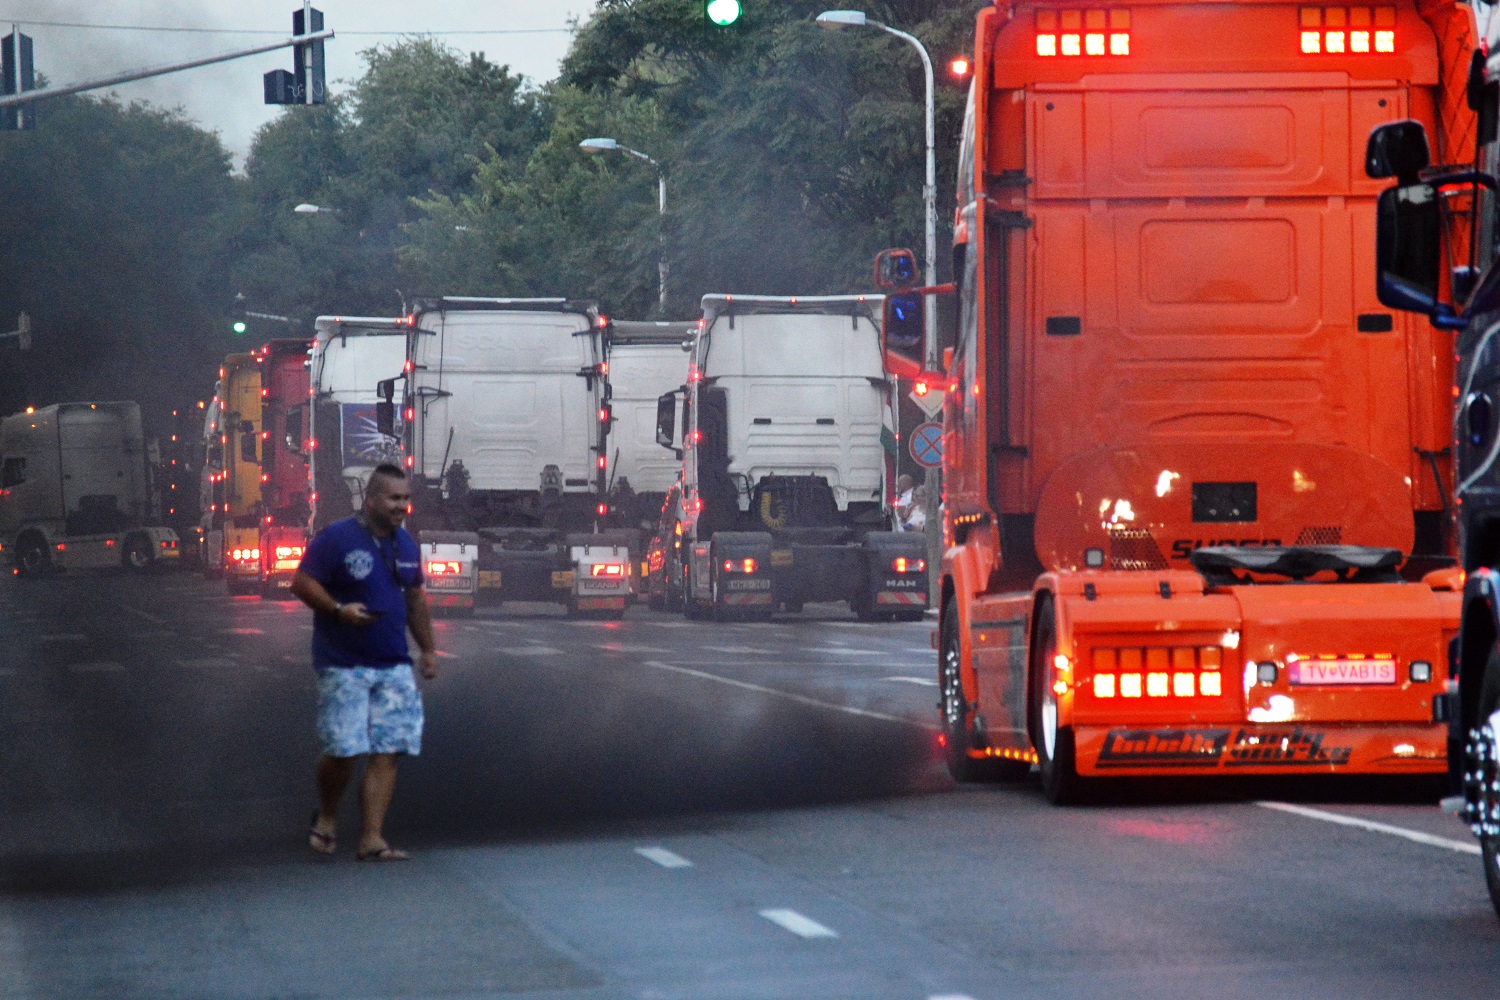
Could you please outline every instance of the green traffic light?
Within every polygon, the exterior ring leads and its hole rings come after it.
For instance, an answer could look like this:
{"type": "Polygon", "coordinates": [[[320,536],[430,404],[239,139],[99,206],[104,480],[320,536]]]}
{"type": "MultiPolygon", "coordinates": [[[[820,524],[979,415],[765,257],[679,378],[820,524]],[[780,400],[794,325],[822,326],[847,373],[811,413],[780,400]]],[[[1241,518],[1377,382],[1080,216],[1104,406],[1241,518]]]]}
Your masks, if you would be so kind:
{"type": "Polygon", "coordinates": [[[232,325],[232,329],[235,334],[244,334],[247,330],[247,323],[243,320],[237,320],[232,325]]]}
{"type": "Polygon", "coordinates": [[[743,9],[740,0],[709,0],[706,7],[706,13],[709,20],[717,26],[724,27],[734,24],[740,17],[743,9]]]}

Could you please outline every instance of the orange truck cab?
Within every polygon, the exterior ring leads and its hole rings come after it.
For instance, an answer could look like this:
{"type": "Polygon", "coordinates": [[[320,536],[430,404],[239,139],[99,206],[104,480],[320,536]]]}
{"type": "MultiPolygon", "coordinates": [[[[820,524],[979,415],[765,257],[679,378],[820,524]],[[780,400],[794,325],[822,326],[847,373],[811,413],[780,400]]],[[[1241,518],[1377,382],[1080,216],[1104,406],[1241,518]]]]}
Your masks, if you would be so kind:
{"type": "MultiPolygon", "coordinates": [[[[1460,607],[1450,512],[1451,335],[1381,305],[1372,282],[1377,182],[1361,169],[1367,136],[1379,124],[1412,117],[1443,133],[1456,160],[1473,134],[1462,95],[1473,41],[1469,9],[1446,2],[1319,6],[1278,3],[1025,3],[986,7],[977,17],[975,71],[961,144],[953,247],[960,320],[947,376],[939,660],[941,735],[957,778],[1020,776],[1036,761],[1052,801],[1078,799],[1095,777],[1189,774],[1440,774],[1446,767],[1446,728],[1434,715],[1460,607]]],[[[889,310],[921,301],[910,292],[887,305],[887,351],[897,330],[889,310]]]]}

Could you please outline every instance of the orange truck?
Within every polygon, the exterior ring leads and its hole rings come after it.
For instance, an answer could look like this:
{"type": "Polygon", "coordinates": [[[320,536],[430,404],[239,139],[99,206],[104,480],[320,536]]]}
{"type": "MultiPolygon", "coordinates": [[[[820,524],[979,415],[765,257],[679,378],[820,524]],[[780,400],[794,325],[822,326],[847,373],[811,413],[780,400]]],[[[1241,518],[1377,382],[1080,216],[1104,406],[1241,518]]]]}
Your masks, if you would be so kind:
{"type": "MultiPolygon", "coordinates": [[[[1447,158],[1472,155],[1473,123],[1463,95],[1474,32],[1468,10],[1447,0],[1368,6],[1226,3],[1045,4],[1026,1],[984,8],[977,17],[974,74],[960,148],[953,255],[959,304],[955,344],[946,363],[944,552],[938,631],[941,739],[958,780],[1018,777],[1036,763],[1051,801],[1079,800],[1100,776],[1260,774],[1440,775],[1446,769],[1446,726],[1437,719],[1461,597],[1450,506],[1453,355],[1449,334],[1381,306],[1373,283],[1375,200],[1385,182],[1366,177],[1361,158],[1373,127],[1412,117],[1444,137],[1447,158]]],[[[886,356],[891,370],[919,368],[923,289],[887,299],[886,356]]]]}

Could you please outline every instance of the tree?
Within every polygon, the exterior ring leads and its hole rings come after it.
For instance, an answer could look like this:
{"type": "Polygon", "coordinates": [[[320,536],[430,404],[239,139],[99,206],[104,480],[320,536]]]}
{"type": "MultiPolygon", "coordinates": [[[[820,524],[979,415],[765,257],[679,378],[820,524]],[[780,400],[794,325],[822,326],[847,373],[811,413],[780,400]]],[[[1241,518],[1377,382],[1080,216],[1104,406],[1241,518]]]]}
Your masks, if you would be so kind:
{"type": "Polygon", "coordinates": [[[37,334],[33,351],[9,356],[0,371],[0,414],[54,402],[95,399],[138,399],[148,414],[202,397],[212,382],[206,376],[223,352],[214,321],[217,302],[226,301],[228,258],[221,229],[235,195],[228,154],[215,136],[196,127],[177,113],[106,99],[75,97],[48,101],[35,131],[0,135],[0,227],[14,236],[0,247],[0,325],[24,310],[32,315],[37,334]]]}

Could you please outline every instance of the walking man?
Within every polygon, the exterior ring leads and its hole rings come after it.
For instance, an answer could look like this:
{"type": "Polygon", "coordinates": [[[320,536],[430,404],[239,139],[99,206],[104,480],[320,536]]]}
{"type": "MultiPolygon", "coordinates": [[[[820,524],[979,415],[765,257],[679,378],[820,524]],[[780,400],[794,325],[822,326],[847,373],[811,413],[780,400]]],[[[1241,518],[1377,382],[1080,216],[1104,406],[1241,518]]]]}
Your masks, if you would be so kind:
{"type": "Polygon", "coordinates": [[[424,679],[437,677],[438,664],[431,619],[425,598],[418,546],[402,526],[412,497],[406,473],[397,464],[383,463],[372,471],[360,513],[328,526],[312,540],[293,579],[291,591],[315,612],[312,654],[318,689],[317,729],[322,751],[316,770],[319,804],[309,829],[309,845],[320,854],[333,854],[336,848],[336,811],[359,757],[368,756],[360,788],[362,829],[356,856],[361,861],[404,861],[409,855],[387,844],[382,827],[394,790],[399,754],[419,754],[423,724],[422,698],[413,675],[406,634],[410,630],[420,649],[419,666],[424,679]]]}

